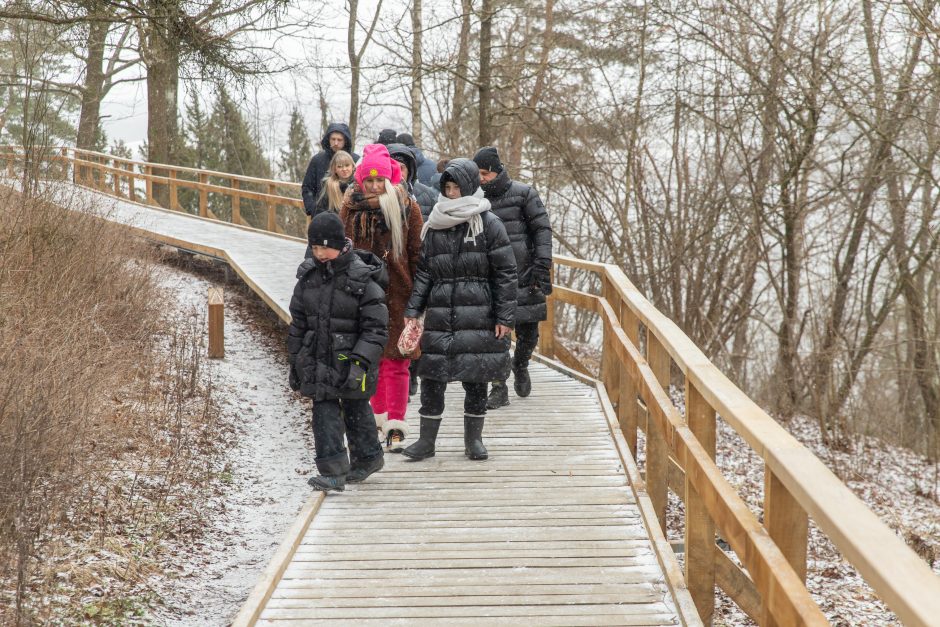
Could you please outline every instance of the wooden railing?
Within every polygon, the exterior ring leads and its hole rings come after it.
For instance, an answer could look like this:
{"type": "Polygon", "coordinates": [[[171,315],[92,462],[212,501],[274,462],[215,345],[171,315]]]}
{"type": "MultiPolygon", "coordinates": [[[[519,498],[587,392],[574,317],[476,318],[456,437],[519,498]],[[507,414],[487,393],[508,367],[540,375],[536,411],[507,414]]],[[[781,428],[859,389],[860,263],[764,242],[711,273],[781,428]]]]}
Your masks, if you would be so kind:
{"type": "Polygon", "coordinates": [[[636,458],[639,429],[645,435],[645,486],[660,526],[665,529],[668,491],[672,490],[684,504],[685,581],[700,616],[707,622],[714,611],[714,589],[717,584],[752,618],[763,625],[826,624],[826,619],[805,586],[809,518],[814,522],[906,625],[936,625],[940,617],[940,578],[831,471],[717,369],[700,350],[672,321],[659,312],[634,286],[618,266],[556,256],[556,266],[592,274],[601,287],[599,296],[557,285],[552,294],[540,351],[577,371],[599,378],[616,410],[618,421],[631,451],[636,458]],[[716,415],[720,415],[750,446],[764,462],[763,524],[758,519],[715,465],[716,415]],[[603,335],[598,372],[587,366],[553,334],[555,303],[563,303],[598,315],[603,335]],[[684,388],[685,412],[681,414],[670,398],[674,369],[684,388]],[[745,569],[740,569],[716,543],[716,531],[729,546],[745,569]]]}
{"type": "Polygon", "coordinates": [[[13,176],[29,158],[57,166],[77,184],[93,188],[113,196],[177,211],[190,210],[201,217],[225,221],[281,234],[303,236],[306,225],[300,184],[185,167],[137,161],[102,153],[71,148],[57,148],[31,154],[19,147],[0,145],[0,163],[4,162],[8,176],[13,176]],[[180,193],[190,189],[193,195],[189,208],[180,203],[180,193]]]}
{"type": "MultiPolygon", "coordinates": [[[[645,475],[633,488],[643,490],[651,503],[656,523],[664,530],[670,489],[684,504],[685,581],[700,616],[706,623],[712,619],[716,584],[750,616],[763,625],[823,625],[827,621],[805,586],[808,524],[812,520],[906,625],[935,625],[940,615],[940,578],[870,510],[831,471],[717,369],[673,322],[657,311],[616,266],[557,256],[556,267],[592,274],[601,287],[598,295],[557,285],[549,301],[549,318],[543,325],[539,352],[597,380],[613,407],[629,451],[636,459],[639,431],[645,436],[645,475]],[[765,481],[762,523],[715,465],[716,415],[720,415],[763,460],[765,481]],[[586,366],[555,332],[555,310],[561,303],[598,315],[603,332],[599,369],[586,366]],[[674,405],[668,392],[679,379],[684,387],[684,414],[674,405]],[[743,569],[716,543],[716,533],[730,547],[743,569]]],[[[242,200],[263,201],[268,217],[260,228],[281,232],[277,207],[284,207],[303,216],[298,185],[173,166],[144,163],[91,152],[59,148],[40,157],[44,164],[61,169],[56,175],[119,197],[155,205],[154,185],[164,185],[168,206],[177,208],[176,191],[183,187],[199,192],[198,213],[203,217],[216,218],[209,209],[208,194],[219,194],[231,200],[233,223],[244,224],[237,207],[242,200]],[[264,187],[266,193],[243,189],[249,185],[264,187]],[[291,190],[292,196],[277,195],[279,189],[291,190]],[[211,184],[212,179],[227,181],[226,185],[211,184]]],[[[22,149],[0,147],[0,164],[5,163],[12,178],[24,158],[22,149]]]]}

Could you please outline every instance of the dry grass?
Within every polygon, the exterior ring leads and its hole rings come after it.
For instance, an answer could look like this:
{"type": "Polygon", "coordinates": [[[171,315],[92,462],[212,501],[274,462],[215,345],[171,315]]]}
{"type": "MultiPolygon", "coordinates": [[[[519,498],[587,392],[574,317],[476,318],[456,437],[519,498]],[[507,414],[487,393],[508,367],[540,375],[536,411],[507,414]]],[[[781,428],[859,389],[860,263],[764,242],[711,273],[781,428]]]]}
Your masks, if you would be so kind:
{"type": "Polygon", "coordinates": [[[12,566],[0,573],[0,623],[39,623],[64,613],[83,618],[124,620],[137,614],[145,600],[128,601],[124,593],[150,576],[163,539],[169,535],[194,534],[198,525],[198,490],[211,478],[218,422],[203,361],[202,318],[194,311],[169,325],[151,248],[92,215],[67,210],[0,189],[0,562],[12,566]],[[102,603],[82,601],[81,596],[97,589],[102,603]]]}

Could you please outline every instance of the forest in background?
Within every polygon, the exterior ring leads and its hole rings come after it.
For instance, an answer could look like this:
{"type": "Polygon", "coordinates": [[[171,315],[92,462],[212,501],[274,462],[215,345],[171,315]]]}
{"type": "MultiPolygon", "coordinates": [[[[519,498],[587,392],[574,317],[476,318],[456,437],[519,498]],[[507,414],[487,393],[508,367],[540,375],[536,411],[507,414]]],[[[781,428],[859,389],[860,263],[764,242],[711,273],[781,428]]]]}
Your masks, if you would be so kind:
{"type": "MultiPolygon", "coordinates": [[[[936,1],[818,0],[583,2],[556,0],[460,0],[433,4],[347,0],[342,6],[312,1],[299,8],[280,1],[85,0],[60,2],[5,2],[0,9],[0,143],[76,146],[128,154],[120,138],[103,137],[100,108],[121,81],[141,82],[148,96],[148,139],[142,151],[152,161],[296,180],[327,121],[348,120],[360,146],[371,141],[390,116],[432,157],[470,155],[482,144],[497,144],[513,176],[537,186],[552,216],[559,253],[615,263],[734,380],[783,421],[801,413],[817,419],[831,446],[851,447],[855,435],[877,435],[938,458],[940,417],[937,147],[940,104],[940,14],[936,1]],[[304,102],[290,106],[290,127],[264,123],[252,89],[300,76],[304,102]],[[283,41],[305,48],[303,63],[278,52],[283,41]]],[[[588,344],[596,325],[591,316],[562,311],[565,337],[588,344]]],[[[589,278],[574,274],[560,279],[590,290],[589,278]]]]}

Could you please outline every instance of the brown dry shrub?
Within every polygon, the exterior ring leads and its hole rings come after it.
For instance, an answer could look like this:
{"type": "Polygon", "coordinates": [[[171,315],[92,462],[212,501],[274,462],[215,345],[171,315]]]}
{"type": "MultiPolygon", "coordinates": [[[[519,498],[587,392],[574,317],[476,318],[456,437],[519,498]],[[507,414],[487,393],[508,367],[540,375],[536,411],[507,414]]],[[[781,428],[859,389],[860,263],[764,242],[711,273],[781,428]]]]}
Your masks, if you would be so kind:
{"type": "Polygon", "coordinates": [[[153,265],[136,261],[147,257],[147,247],[122,230],[90,214],[63,209],[38,198],[26,199],[10,190],[0,189],[0,563],[10,565],[0,577],[15,577],[15,620],[30,622],[23,610],[31,564],[48,528],[73,513],[78,495],[95,481],[99,466],[95,451],[107,452],[131,424],[113,411],[113,392],[152,372],[153,343],[160,320],[161,296],[155,282],[153,265]]]}

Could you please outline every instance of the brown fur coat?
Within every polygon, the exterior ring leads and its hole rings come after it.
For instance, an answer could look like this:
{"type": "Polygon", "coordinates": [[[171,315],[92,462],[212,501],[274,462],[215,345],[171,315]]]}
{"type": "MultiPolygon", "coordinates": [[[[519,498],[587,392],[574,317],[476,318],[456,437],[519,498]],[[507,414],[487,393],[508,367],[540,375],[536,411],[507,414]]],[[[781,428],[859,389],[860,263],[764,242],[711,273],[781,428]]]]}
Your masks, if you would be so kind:
{"type": "Polygon", "coordinates": [[[357,184],[353,183],[347,189],[339,215],[345,226],[346,235],[352,240],[354,247],[372,252],[385,261],[388,270],[389,284],[387,299],[389,315],[389,336],[383,357],[393,359],[417,359],[420,355],[420,349],[405,358],[397,348],[399,338],[404,329],[404,311],[411,294],[422,246],[420,235],[423,224],[420,208],[400,186],[396,188],[405,216],[404,252],[400,258],[393,258],[391,251],[391,238],[376,197],[366,198],[357,184]]]}

